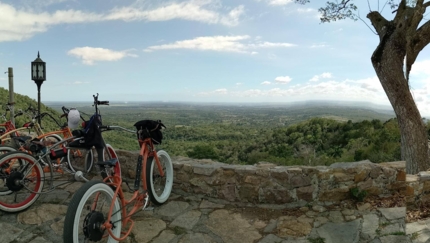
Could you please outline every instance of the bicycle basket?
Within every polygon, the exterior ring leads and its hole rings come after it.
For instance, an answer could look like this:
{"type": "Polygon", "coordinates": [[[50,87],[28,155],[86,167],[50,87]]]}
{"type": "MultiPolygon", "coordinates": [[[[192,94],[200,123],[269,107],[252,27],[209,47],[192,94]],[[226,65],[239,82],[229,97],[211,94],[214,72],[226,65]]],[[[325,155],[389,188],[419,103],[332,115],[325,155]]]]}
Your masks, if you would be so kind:
{"type": "Polygon", "coordinates": [[[161,130],[163,127],[166,128],[164,124],[159,120],[155,121],[156,120],[142,120],[137,122],[133,125],[136,127],[137,131],[137,136],[138,140],[143,140],[147,138],[151,138],[152,142],[155,144],[161,144],[162,142],[163,136],[161,130]]]}

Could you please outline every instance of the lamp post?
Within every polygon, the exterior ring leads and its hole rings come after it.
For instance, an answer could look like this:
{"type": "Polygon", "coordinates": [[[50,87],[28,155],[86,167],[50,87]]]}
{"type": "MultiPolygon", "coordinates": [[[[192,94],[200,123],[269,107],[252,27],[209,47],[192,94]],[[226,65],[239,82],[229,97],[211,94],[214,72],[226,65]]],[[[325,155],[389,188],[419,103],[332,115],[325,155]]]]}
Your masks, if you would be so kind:
{"type": "Polygon", "coordinates": [[[40,89],[42,84],[46,79],[46,64],[41,58],[40,60],[40,56],[39,51],[37,57],[32,63],[31,61],[31,72],[32,80],[36,83],[38,91],[38,116],[39,114],[38,121],[39,125],[41,125],[40,110],[40,89]]]}

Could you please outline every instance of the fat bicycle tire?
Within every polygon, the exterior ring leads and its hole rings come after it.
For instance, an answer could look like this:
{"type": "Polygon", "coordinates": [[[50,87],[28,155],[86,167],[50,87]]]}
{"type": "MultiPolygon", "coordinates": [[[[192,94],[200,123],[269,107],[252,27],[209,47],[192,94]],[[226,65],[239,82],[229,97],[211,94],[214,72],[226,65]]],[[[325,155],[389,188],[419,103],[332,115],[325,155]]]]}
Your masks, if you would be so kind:
{"type": "Polygon", "coordinates": [[[171,159],[167,152],[163,150],[159,150],[161,151],[157,151],[157,155],[162,167],[164,174],[164,178],[159,175],[158,167],[154,157],[148,157],[146,168],[146,180],[147,188],[150,198],[151,202],[157,205],[161,205],[166,202],[169,197],[172,190],[173,182],[173,167],[171,159]]]}
{"type": "MultiPolygon", "coordinates": [[[[76,243],[87,242],[86,240],[98,242],[101,240],[93,240],[86,238],[84,231],[84,221],[89,218],[88,222],[94,222],[90,225],[87,224],[90,232],[94,234],[98,233],[96,225],[105,223],[103,222],[107,217],[107,213],[102,213],[104,218],[100,220],[100,214],[98,219],[93,219],[96,217],[89,217],[99,212],[92,209],[87,203],[91,205],[96,205],[102,196],[106,196],[107,203],[102,203],[103,207],[110,208],[114,192],[111,187],[101,181],[89,181],[84,184],[73,196],[69,204],[65,218],[63,232],[63,243],[76,243]],[[93,195],[98,200],[90,199],[93,195]],[[85,211],[89,212],[85,215],[85,211]]],[[[111,219],[114,224],[113,233],[117,238],[121,238],[121,232],[122,224],[121,220],[122,216],[120,212],[121,208],[118,197],[114,204],[111,219]]],[[[103,238],[103,242],[114,243],[118,242],[111,237],[103,238]]],[[[102,235],[106,235],[108,231],[105,231],[102,235]]]]}
{"type": "Polygon", "coordinates": [[[0,155],[6,154],[10,152],[17,151],[17,149],[12,146],[6,145],[0,145],[0,155]]]}
{"type": "Polygon", "coordinates": [[[26,152],[19,151],[15,151],[0,156],[0,168],[2,168],[0,175],[0,187],[5,189],[0,191],[0,210],[11,213],[19,212],[24,210],[31,206],[39,197],[44,185],[44,175],[43,170],[37,160],[31,155],[26,152]]]}

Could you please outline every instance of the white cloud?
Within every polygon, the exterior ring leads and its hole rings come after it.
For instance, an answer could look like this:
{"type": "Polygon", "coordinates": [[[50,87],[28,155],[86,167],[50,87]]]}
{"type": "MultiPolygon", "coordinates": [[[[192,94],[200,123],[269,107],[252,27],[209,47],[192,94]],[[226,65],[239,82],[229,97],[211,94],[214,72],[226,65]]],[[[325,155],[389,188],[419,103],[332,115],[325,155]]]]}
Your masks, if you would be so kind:
{"type": "Polygon", "coordinates": [[[90,82],[76,81],[72,83],[72,84],[76,85],[87,84],[90,82]]]}
{"type": "Polygon", "coordinates": [[[115,51],[107,49],[102,48],[86,47],[78,47],[68,51],[67,54],[73,56],[80,58],[84,64],[88,65],[92,65],[97,61],[116,61],[128,56],[135,57],[136,57],[136,55],[128,53],[130,51],[115,51]]]}
{"type": "Polygon", "coordinates": [[[214,93],[221,94],[227,94],[228,90],[227,92],[227,89],[223,88],[222,89],[218,89],[214,91],[214,93]]]}
{"type": "Polygon", "coordinates": [[[240,5],[229,12],[229,14],[220,18],[220,23],[229,26],[235,26],[239,24],[240,17],[245,13],[244,6],[242,5],[240,5]]]}
{"type": "Polygon", "coordinates": [[[227,52],[246,53],[254,55],[258,53],[250,49],[267,48],[273,48],[277,47],[279,48],[292,47],[296,45],[288,43],[273,43],[269,42],[249,43],[244,42],[245,40],[249,40],[251,36],[245,35],[241,36],[216,36],[198,37],[193,39],[187,40],[177,41],[173,43],[148,47],[143,51],[148,52],[158,50],[181,49],[206,50],[227,52]]]}
{"type": "Polygon", "coordinates": [[[261,42],[263,43],[251,44],[250,43],[249,47],[258,48],[268,48],[285,47],[292,47],[296,46],[295,44],[287,43],[279,43],[265,42],[261,42]]]}
{"type": "MultiPolygon", "coordinates": [[[[303,85],[284,86],[270,89],[253,89],[237,91],[230,91],[226,89],[223,89],[223,99],[233,101],[244,101],[251,96],[255,102],[271,101],[276,102],[286,102],[302,100],[314,100],[363,101],[372,102],[377,104],[390,105],[377,77],[371,77],[371,78],[356,80],[332,81],[328,81],[317,83],[310,83],[303,85]]],[[[210,92],[202,92],[198,94],[198,96],[207,98],[216,97],[217,93],[215,90],[210,92]]],[[[422,93],[430,94],[430,83],[422,93]]],[[[430,105],[430,99],[424,99],[422,102],[428,101],[430,105]]],[[[285,76],[280,79],[289,80],[285,76]]]]}
{"type": "Polygon", "coordinates": [[[328,72],[325,72],[319,75],[315,75],[308,81],[315,82],[316,82],[320,80],[321,79],[323,79],[332,78],[332,74],[328,72]]]}
{"type": "Polygon", "coordinates": [[[418,61],[413,64],[410,75],[423,75],[430,76],[430,60],[424,60],[422,61],[418,61]]]}
{"type": "Polygon", "coordinates": [[[324,44],[314,44],[309,47],[311,48],[324,48],[329,46],[325,44],[324,44]]]}
{"type": "Polygon", "coordinates": [[[302,13],[309,13],[316,12],[316,9],[310,8],[299,8],[298,7],[297,12],[302,13]]]}
{"type": "MultiPolygon", "coordinates": [[[[166,21],[176,19],[180,19],[201,22],[209,24],[220,24],[230,26],[238,25],[241,17],[245,12],[244,7],[241,5],[233,9],[226,14],[215,11],[220,8],[215,1],[201,1],[192,0],[179,3],[172,2],[161,4],[154,8],[149,9],[139,6],[131,6],[113,9],[107,13],[97,13],[71,9],[65,10],[59,10],[52,13],[46,12],[37,12],[31,9],[20,9],[16,8],[12,5],[0,2],[0,42],[7,41],[20,41],[28,39],[37,34],[45,32],[52,26],[62,24],[71,24],[86,23],[118,20],[127,21],[166,21]]],[[[49,4],[60,2],[62,0],[51,0],[49,4]]]]}
{"type": "Polygon", "coordinates": [[[288,76],[283,76],[285,77],[280,76],[275,78],[275,82],[281,84],[285,84],[289,83],[292,79],[288,76]]]}
{"type": "Polygon", "coordinates": [[[265,81],[260,84],[265,85],[270,85],[272,83],[268,81],[265,81]]]}
{"type": "Polygon", "coordinates": [[[234,26],[238,25],[241,17],[245,12],[244,6],[241,5],[234,8],[226,14],[221,13],[213,10],[219,8],[216,4],[216,1],[187,1],[178,3],[174,2],[164,3],[152,9],[146,9],[143,7],[130,6],[112,9],[105,17],[106,20],[140,21],[166,21],[176,19],[181,19],[206,23],[211,24],[220,24],[230,26],[234,26]]]}
{"type": "Polygon", "coordinates": [[[269,3],[267,4],[279,6],[280,5],[286,5],[293,2],[293,0],[267,0],[265,1],[269,3]]]}
{"type": "Polygon", "coordinates": [[[229,93],[227,89],[223,88],[219,89],[217,89],[212,91],[206,92],[202,92],[198,94],[201,96],[206,96],[221,95],[225,95],[229,93]]]}
{"type": "Polygon", "coordinates": [[[215,36],[213,37],[200,37],[193,39],[189,40],[177,41],[175,43],[148,47],[148,48],[144,50],[148,52],[156,50],[177,49],[185,49],[208,50],[216,51],[237,52],[245,52],[246,46],[242,43],[239,42],[249,38],[249,36],[215,36]]]}

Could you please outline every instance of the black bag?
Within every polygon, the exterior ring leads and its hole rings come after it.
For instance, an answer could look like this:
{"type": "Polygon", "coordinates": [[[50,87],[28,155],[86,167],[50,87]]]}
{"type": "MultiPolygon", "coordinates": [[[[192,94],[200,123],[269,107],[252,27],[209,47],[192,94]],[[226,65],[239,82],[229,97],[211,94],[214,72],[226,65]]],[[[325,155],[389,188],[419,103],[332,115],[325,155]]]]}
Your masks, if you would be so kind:
{"type": "Polygon", "coordinates": [[[66,147],[62,147],[62,148],[54,150],[52,148],[50,151],[50,159],[52,160],[65,157],[66,155],[67,157],[67,149],[66,147]]]}
{"type": "Polygon", "coordinates": [[[35,139],[27,140],[23,146],[24,149],[33,153],[38,153],[42,151],[45,147],[38,138],[33,138],[35,139]]]}
{"type": "Polygon", "coordinates": [[[147,138],[151,138],[152,142],[155,144],[161,144],[162,142],[163,136],[161,130],[163,127],[166,128],[164,124],[160,120],[154,121],[156,120],[142,120],[137,122],[133,125],[136,127],[137,131],[137,138],[141,140],[143,140],[147,138]]]}
{"type": "Polygon", "coordinates": [[[85,128],[82,130],[76,130],[72,132],[73,135],[77,137],[83,137],[83,139],[78,140],[74,141],[69,144],[70,147],[81,147],[89,149],[93,147],[101,149],[102,147],[103,149],[103,142],[101,132],[99,128],[102,124],[100,115],[93,115],[90,119],[89,121],[85,121],[85,128]]]}

